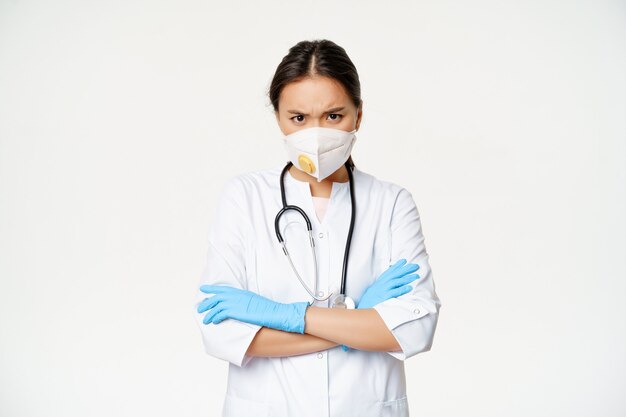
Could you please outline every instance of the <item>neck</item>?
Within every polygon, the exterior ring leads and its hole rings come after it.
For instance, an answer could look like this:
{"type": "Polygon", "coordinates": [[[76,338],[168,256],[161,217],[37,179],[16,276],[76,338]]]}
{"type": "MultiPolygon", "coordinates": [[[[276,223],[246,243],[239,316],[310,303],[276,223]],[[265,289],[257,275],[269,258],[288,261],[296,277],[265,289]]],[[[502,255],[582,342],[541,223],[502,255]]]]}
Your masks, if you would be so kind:
{"type": "Polygon", "coordinates": [[[344,183],[349,181],[349,177],[348,175],[347,168],[343,165],[333,173],[319,182],[318,182],[316,178],[304,172],[292,165],[289,169],[289,173],[296,179],[300,181],[307,182],[315,184],[324,185],[330,185],[334,182],[344,183]]]}

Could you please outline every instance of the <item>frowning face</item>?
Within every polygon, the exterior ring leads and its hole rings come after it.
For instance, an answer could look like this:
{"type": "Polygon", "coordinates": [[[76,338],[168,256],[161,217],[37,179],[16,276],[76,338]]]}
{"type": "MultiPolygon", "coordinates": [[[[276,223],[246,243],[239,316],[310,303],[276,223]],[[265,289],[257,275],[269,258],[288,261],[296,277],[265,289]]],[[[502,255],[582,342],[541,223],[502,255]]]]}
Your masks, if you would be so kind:
{"type": "Polygon", "coordinates": [[[280,95],[278,110],[275,114],[280,130],[286,135],[304,128],[317,127],[327,127],[349,131],[359,128],[362,115],[362,104],[357,108],[352,101],[341,84],[333,79],[322,76],[314,76],[305,78],[299,81],[290,83],[284,87],[280,95]]]}

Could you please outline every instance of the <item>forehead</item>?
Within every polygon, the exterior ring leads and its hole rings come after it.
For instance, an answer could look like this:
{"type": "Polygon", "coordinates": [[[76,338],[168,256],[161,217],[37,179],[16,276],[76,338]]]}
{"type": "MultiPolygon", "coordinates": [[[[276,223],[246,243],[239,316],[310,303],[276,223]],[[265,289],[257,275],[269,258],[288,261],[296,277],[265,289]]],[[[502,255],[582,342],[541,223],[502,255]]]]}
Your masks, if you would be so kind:
{"type": "Polygon", "coordinates": [[[312,111],[322,111],[328,108],[338,106],[347,106],[351,104],[351,100],[342,85],[336,80],[326,77],[317,76],[315,77],[308,77],[302,80],[287,84],[282,90],[279,101],[279,109],[283,111],[292,110],[297,110],[305,112],[312,111]]]}

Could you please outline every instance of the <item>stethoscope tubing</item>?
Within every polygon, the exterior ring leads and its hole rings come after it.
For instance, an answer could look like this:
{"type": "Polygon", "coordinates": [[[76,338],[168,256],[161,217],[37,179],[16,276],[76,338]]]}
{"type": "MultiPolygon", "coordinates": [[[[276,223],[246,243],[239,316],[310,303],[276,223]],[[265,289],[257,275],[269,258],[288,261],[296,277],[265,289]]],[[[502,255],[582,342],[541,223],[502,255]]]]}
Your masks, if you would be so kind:
{"type": "MultiPolygon", "coordinates": [[[[283,206],[278,212],[275,219],[275,233],[284,253],[287,257],[291,266],[297,277],[302,285],[313,298],[318,301],[324,301],[334,295],[332,292],[325,297],[320,297],[316,294],[317,288],[317,262],[311,222],[307,214],[300,207],[293,205],[287,205],[286,196],[284,185],[284,177],[289,168],[293,165],[290,160],[283,169],[280,178],[280,183],[281,197],[283,206]],[[309,241],[314,261],[315,275],[314,274],[315,283],[313,292],[308,287],[296,269],[290,256],[279,228],[280,217],[289,210],[296,211],[304,218],[309,237],[309,241]]],[[[354,226],[355,214],[356,210],[355,203],[355,198],[353,186],[353,175],[350,167],[346,161],[345,166],[348,172],[349,180],[349,188],[351,200],[351,217],[348,235],[344,251],[344,257],[342,271],[340,294],[345,295],[346,280],[347,274],[349,254],[354,226]]]]}

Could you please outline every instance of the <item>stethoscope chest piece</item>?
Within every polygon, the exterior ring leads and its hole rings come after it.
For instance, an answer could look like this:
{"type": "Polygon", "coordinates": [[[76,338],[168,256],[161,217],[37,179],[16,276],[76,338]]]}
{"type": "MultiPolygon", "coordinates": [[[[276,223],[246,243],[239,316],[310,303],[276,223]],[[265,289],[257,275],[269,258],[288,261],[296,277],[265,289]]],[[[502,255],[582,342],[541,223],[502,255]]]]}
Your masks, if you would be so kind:
{"type": "Polygon", "coordinates": [[[333,296],[331,300],[331,308],[355,309],[355,303],[353,299],[343,294],[338,294],[334,296],[333,296]]]}

